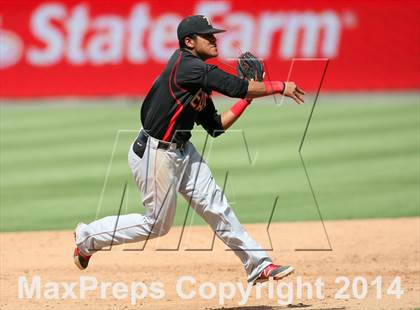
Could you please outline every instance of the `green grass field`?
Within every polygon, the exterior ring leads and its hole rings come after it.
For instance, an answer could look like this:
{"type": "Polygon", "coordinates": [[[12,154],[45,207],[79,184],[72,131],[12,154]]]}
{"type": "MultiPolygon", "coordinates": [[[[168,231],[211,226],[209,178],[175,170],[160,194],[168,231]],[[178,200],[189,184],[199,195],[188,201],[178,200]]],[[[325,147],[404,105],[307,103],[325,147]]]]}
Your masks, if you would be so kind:
{"type": "MultiPolygon", "coordinates": [[[[5,102],[0,106],[1,122],[1,231],[72,229],[80,221],[89,222],[102,215],[117,214],[124,182],[128,181],[128,190],[122,213],[144,212],[127,163],[127,150],[139,127],[139,105],[127,100],[96,99],[75,102],[68,100],[12,103],[5,102]]],[[[338,219],[419,216],[419,93],[373,95],[321,96],[315,111],[302,152],[324,219],[338,219]]],[[[298,154],[298,148],[312,104],[310,98],[305,106],[297,106],[290,103],[278,106],[260,99],[255,102],[229,132],[209,142],[205,156],[219,185],[223,186],[227,170],[229,175],[225,193],[242,222],[267,222],[276,196],[279,200],[272,221],[296,221],[315,220],[319,218],[298,154]],[[244,130],[252,161],[251,165],[240,130],[244,130]]],[[[186,214],[186,204],[180,197],[175,224],[182,224],[186,214]]],[[[197,128],[192,138],[197,149],[201,150],[206,135],[197,128]]],[[[223,99],[216,99],[217,108],[222,111],[228,107],[223,99]]],[[[187,223],[203,223],[191,211],[187,223]]]]}

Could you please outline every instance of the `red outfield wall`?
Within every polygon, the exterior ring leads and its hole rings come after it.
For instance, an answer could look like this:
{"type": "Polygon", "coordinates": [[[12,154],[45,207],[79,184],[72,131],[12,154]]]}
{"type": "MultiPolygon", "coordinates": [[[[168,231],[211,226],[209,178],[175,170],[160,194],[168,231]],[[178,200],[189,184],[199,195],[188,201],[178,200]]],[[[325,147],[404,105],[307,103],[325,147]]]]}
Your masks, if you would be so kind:
{"type": "Polygon", "coordinates": [[[224,70],[235,64],[230,60],[243,51],[249,50],[265,59],[271,79],[287,79],[293,58],[296,58],[290,77],[308,90],[316,90],[326,59],[330,60],[323,89],[332,91],[349,90],[387,90],[420,89],[420,51],[420,5],[418,1],[249,1],[190,1],[145,1],[24,1],[0,1],[0,97],[21,97],[67,95],[116,95],[120,94],[137,95],[145,94],[172,52],[177,47],[176,26],[184,16],[194,14],[206,14],[215,26],[227,29],[226,33],[218,35],[219,59],[218,63],[224,70]]]}

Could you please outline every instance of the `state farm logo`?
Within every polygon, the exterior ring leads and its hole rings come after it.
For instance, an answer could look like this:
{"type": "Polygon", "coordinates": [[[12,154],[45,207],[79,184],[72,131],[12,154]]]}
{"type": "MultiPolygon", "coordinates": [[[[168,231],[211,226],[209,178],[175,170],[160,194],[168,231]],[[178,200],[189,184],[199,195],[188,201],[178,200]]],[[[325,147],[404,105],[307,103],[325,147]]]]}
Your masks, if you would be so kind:
{"type": "MultiPolygon", "coordinates": [[[[173,12],[168,12],[157,15],[151,15],[151,5],[147,2],[140,2],[133,5],[126,16],[114,12],[106,14],[92,16],[90,4],[82,3],[69,6],[59,2],[47,2],[36,6],[30,17],[29,27],[33,43],[27,45],[24,56],[27,63],[34,66],[52,66],[62,62],[74,65],[116,65],[126,62],[133,64],[144,64],[150,61],[165,63],[178,45],[176,29],[183,16],[173,12]]],[[[199,1],[192,9],[192,14],[206,15],[209,19],[219,22],[214,27],[229,30],[225,33],[218,35],[218,50],[221,58],[229,59],[237,56],[240,51],[250,51],[262,58],[290,59],[296,57],[321,57],[332,58],[337,57],[344,29],[354,28],[357,23],[355,16],[350,19],[335,10],[313,11],[281,11],[267,10],[256,14],[251,11],[233,12],[231,1],[199,1]],[[346,20],[354,20],[350,27],[346,20]]],[[[1,67],[10,66],[17,63],[22,55],[22,43],[18,37],[10,32],[4,30],[2,34],[1,67]]],[[[92,1],[92,5],[98,5],[92,1]]]]}
{"type": "Polygon", "coordinates": [[[23,53],[23,45],[22,41],[19,36],[12,32],[1,28],[2,23],[0,18],[0,69],[7,68],[14,65],[19,62],[22,57],[23,53]]]}

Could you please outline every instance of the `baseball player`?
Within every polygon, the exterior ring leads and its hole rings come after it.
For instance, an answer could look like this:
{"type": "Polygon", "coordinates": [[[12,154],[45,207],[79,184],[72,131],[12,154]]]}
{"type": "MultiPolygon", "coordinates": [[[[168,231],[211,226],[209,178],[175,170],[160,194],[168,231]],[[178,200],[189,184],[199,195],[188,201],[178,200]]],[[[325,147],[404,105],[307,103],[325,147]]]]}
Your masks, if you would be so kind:
{"type": "Polygon", "coordinates": [[[225,31],[213,27],[208,18],[199,14],[183,19],[177,28],[177,32],[180,48],[174,52],[160,76],[155,80],[143,103],[141,110],[141,120],[143,127],[129,149],[128,162],[140,191],[146,214],[131,214],[105,217],[88,224],[81,223],[76,227],[75,234],[76,247],[74,251],[74,261],[78,268],[85,270],[92,255],[102,248],[114,245],[136,242],[165,235],[172,225],[176,208],[176,198],[178,192],[188,201],[190,205],[212,228],[220,239],[231,248],[243,263],[249,284],[266,281],[271,277],[277,281],[295,271],[292,266],[275,265],[265,252],[248,234],[240,223],[219,186],[215,182],[209,167],[189,140],[194,123],[201,125],[212,137],[217,137],[230,127],[240,116],[254,98],[280,93],[302,105],[304,92],[293,82],[267,81],[260,82],[237,77],[221,70],[216,66],[204,63],[208,59],[218,56],[215,34],[225,31]],[[219,114],[215,108],[212,98],[212,90],[230,97],[242,98],[227,111],[219,114]]]}

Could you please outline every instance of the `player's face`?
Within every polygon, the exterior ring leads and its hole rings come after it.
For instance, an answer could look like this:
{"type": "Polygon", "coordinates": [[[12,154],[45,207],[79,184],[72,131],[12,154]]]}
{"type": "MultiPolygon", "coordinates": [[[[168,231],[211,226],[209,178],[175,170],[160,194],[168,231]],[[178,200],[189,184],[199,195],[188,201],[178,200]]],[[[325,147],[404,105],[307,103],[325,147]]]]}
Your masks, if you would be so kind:
{"type": "Polygon", "coordinates": [[[214,35],[215,34],[201,34],[196,36],[194,41],[195,45],[194,49],[201,58],[205,60],[206,59],[219,56],[218,55],[217,45],[216,43],[217,41],[214,35]]]}

